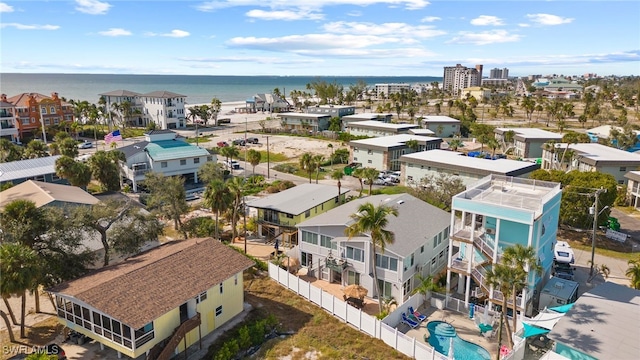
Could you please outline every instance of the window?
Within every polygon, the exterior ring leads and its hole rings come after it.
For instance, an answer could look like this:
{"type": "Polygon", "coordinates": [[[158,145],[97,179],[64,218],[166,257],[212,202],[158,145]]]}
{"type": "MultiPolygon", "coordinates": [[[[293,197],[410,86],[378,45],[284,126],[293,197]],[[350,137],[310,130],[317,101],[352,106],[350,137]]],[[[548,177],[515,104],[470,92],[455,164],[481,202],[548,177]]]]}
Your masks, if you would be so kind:
{"type": "Polygon", "coordinates": [[[376,267],[377,267],[394,271],[398,271],[397,270],[398,259],[394,258],[384,255],[376,254],[376,267]]]}
{"type": "Polygon", "coordinates": [[[357,157],[354,157],[354,161],[357,161],[358,160],[357,157]]]}
{"type": "Polygon", "coordinates": [[[186,165],[186,159],[181,159],[180,161],[180,165],[182,166],[186,165]]]}
{"type": "Polygon", "coordinates": [[[350,285],[354,284],[359,285],[360,285],[360,274],[354,271],[348,270],[347,273],[347,284],[350,285]]]}
{"type": "Polygon", "coordinates": [[[223,294],[223,283],[220,283],[219,288],[219,293],[222,294],[223,294]]]}
{"type": "Polygon", "coordinates": [[[292,218],[295,217],[291,214],[286,214],[286,217],[288,218],[292,218]]]}
{"type": "Polygon", "coordinates": [[[381,294],[380,293],[381,297],[390,298],[392,295],[392,284],[383,280],[378,279],[378,283],[381,294]]]}
{"type": "Polygon", "coordinates": [[[304,266],[308,266],[306,267],[312,266],[313,260],[312,254],[307,253],[305,252],[301,252],[301,265],[304,266]]]}
{"type": "Polygon", "coordinates": [[[337,245],[336,243],[332,243],[331,240],[334,238],[325,235],[321,235],[320,238],[320,245],[323,247],[337,250],[337,245]]]}
{"type": "Polygon", "coordinates": [[[411,279],[410,279],[403,283],[403,296],[407,296],[411,292],[412,288],[411,283],[411,279]]]}
{"type": "Polygon", "coordinates": [[[194,164],[198,164],[200,163],[200,159],[198,158],[194,158],[193,161],[194,164]]]}
{"type": "Polygon", "coordinates": [[[339,203],[339,196],[337,196],[336,198],[335,196],[334,202],[335,204],[339,203]]]}
{"type": "Polygon", "coordinates": [[[41,107],[41,114],[47,114],[46,107],[42,106],[44,107],[41,107]]]}
{"type": "Polygon", "coordinates": [[[373,153],[373,151],[372,150],[368,150],[368,155],[372,155],[373,153]]]}
{"type": "Polygon", "coordinates": [[[161,168],[166,168],[168,167],[168,163],[166,162],[161,162],[161,168]]]}
{"type": "Polygon", "coordinates": [[[414,254],[411,254],[410,262],[410,266],[413,266],[414,264],[414,254]]]}
{"type": "Polygon", "coordinates": [[[368,163],[371,164],[372,164],[372,160],[368,160],[368,163]]]}
{"type": "MultiPolygon", "coordinates": [[[[28,125],[29,123],[29,118],[24,118],[22,119],[21,120],[22,124],[24,125],[28,125]]],[[[34,120],[35,122],[35,119],[34,120]]]]}
{"type": "Polygon", "coordinates": [[[216,316],[220,316],[222,313],[222,306],[218,306],[216,309],[215,314],[216,316]]]}
{"type": "Polygon", "coordinates": [[[51,106],[50,109],[50,113],[52,114],[56,112],[56,110],[54,106],[51,106]]]}
{"type": "Polygon", "coordinates": [[[350,259],[352,259],[356,261],[363,262],[364,260],[364,252],[363,250],[351,247],[347,247],[346,250],[346,257],[350,259]]]}
{"type": "Polygon", "coordinates": [[[207,293],[206,291],[202,293],[195,297],[196,301],[196,305],[197,304],[207,299],[207,293]]]}
{"type": "Polygon", "coordinates": [[[237,273],[234,277],[234,285],[237,285],[238,283],[238,277],[237,273]]]}
{"type": "Polygon", "coordinates": [[[425,245],[421,246],[420,251],[420,253],[423,253],[424,251],[424,246],[425,245]]]}
{"type": "Polygon", "coordinates": [[[35,117],[32,117],[31,119],[31,123],[35,123],[36,121],[35,117]]]}
{"type": "Polygon", "coordinates": [[[626,167],[620,167],[620,171],[622,172],[626,172],[627,171],[626,167]]]}
{"type": "Polygon", "coordinates": [[[311,213],[310,208],[309,210],[305,211],[305,218],[306,218],[310,217],[311,213]]]}
{"type": "Polygon", "coordinates": [[[306,231],[302,231],[302,241],[308,243],[315,245],[318,245],[318,236],[317,234],[306,231]]]}

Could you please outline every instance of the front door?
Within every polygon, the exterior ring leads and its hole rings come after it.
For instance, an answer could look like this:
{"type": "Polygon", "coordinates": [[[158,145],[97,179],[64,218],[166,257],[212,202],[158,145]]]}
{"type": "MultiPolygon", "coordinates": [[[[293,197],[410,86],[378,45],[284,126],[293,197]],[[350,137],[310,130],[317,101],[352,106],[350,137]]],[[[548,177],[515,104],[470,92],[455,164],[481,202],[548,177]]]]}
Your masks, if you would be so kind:
{"type": "Polygon", "coordinates": [[[182,323],[188,320],[188,308],[187,303],[185,303],[180,306],[180,323],[182,323]]]}

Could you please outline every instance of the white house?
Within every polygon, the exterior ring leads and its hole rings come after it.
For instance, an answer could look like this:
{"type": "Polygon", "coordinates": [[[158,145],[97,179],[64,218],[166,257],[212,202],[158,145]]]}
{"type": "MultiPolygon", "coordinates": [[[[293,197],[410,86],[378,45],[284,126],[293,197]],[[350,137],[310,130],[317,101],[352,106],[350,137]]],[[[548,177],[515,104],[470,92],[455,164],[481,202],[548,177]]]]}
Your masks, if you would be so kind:
{"type": "Polygon", "coordinates": [[[436,149],[438,150],[425,151],[404,155],[400,158],[401,168],[401,182],[405,184],[418,183],[426,176],[439,176],[439,174],[446,174],[460,178],[466,186],[470,185],[490,174],[518,177],[522,177],[526,178],[533,171],[539,169],[539,165],[530,162],[505,159],[498,159],[494,160],[490,159],[470,157],[458,152],[436,149]]]}
{"type": "Polygon", "coordinates": [[[373,270],[377,272],[382,297],[393,297],[400,305],[409,297],[413,289],[418,285],[417,275],[425,276],[438,274],[446,266],[450,214],[408,194],[395,195],[376,195],[351,201],[345,204],[298,224],[299,234],[299,255],[303,266],[308,268],[309,274],[325,280],[343,285],[358,284],[368,289],[368,297],[379,298],[373,276],[373,270]],[[370,234],[361,234],[350,239],[345,234],[345,229],[354,222],[351,215],[356,213],[360,205],[368,202],[376,206],[385,205],[398,209],[398,216],[389,216],[387,229],[395,234],[395,242],[386,245],[384,253],[377,249],[377,256],[374,261],[370,234]]]}
{"type": "Polygon", "coordinates": [[[246,106],[247,112],[254,113],[259,111],[264,112],[279,112],[288,111],[291,109],[291,105],[286,99],[279,96],[275,94],[269,93],[259,93],[246,100],[246,106]]]}
{"type": "Polygon", "coordinates": [[[365,121],[369,121],[373,120],[382,122],[386,123],[390,123],[393,115],[390,113],[359,113],[361,114],[346,115],[341,118],[342,126],[342,130],[345,131],[351,123],[356,122],[365,121]]]}
{"type": "Polygon", "coordinates": [[[627,195],[630,200],[631,205],[636,209],[640,210],[640,171],[631,171],[624,175],[627,180],[627,195]]]}
{"type": "Polygon", "coordinates": [[[143,107],[143,117],[145,124],[152,122],[160,129],[165,129],[186,128],[186,118],[185,105],[186,95],[182,95],[167,91],[155,91],[145,94],[139,95],[139,99],[143,107]]]}
{"type": "Polygon", "coordinates": [[[568,171],[577,170],[585,172],[594,171],[611,174],[619,184],[624,184],[625,180],[625,174],[629,171],[633,171],[640,170],[640,154],[632,153],[595,143],[587,143],[573,144],[559,143],[552,149],[543,149],[542,162],[542,168],[546,170],[553,169],[560,169],[568,171]],[[565,155],[568,153],[572,156],[565,155]]]}
{"type": "Polygon", "coordinates": [[[368,120],[366,121],[352,122],[346,127],[346,131],[353,135],[359,135],[375,137],[389,136],[401,134],[406,134],[411,129],[419,128],[419,125],[415,124],[402,124],[386,123],[374,120],[368,120]]]}
{"type": "Polygon", "coordinates": [[[150,171],[161,173],[167,176],[175,176],[180,175],[184,176],[190,181],[198,184],[198,171],[203,164],[210,161],[217,162],[216,154],[211,154],[206,149],[192,145],[177,137],[177,134],[170,130],[154,130],[145,134],[145,140],[117,149],[125,154],[126,161],[121,163],[123,174],[133,184],[133,190],[137,192],[137,186],[139,182],[145,179],[145,174],[150,171]]]}
{"type": "Polygon", "coordinates": [[[452,137],[460,133],[460,120],[455,119],[447,116],[435,116],[429,115],[423,117],[422,121],[425,129],[433,131],[437,136],[445,138],[448,137],[452,137]]]}
{"type": "Polygon", "coordinates": [[[411,85],[406,83],[386,83],[382,84],[375,84],[375,89],[378,99],[384,99],[388,98],[392,94],[406,92],[408,93],[411,89],[411,85]]]}
{"type": "Polygon", "coordinates": [[[505,139],[505,133],[512,131],[514,132],[513,141],[513,155],[523,158],[540,158],[542,155],[542,146],[549,141],[560,141],[563,135],[536,128],[496,128],[494,131],[496,140],[502,145],[508,145],[505,139]]]}
{"type": "Polygon", "coordinates": [[[0,100],[0,138],[5,138],[15,143],[20,142],[20,137],[18,129],[16,125],[17,113],[16,106],[13,104],[8,102],[5,94],[2,94],[0,100]]]}
{"type": "Polygon", "coordinates": [[[355,114],[355,106],[347,105],[317,105],[315,106],[311,106],[307,107],[306,112],[310,114],[321,114],[328,115],[331,117],[338,117],[342,118],[344,116],[351,115],[355,114]]]}
{"type": "Polygon", "coordinates": [[[381,170],[399,171],[401,168],[399,159],[402,155],[418,151],[439,149],[442,142],[441,138],[414,135],[404,134],[350,141],[350,162],[355,162],[360,163],[365,167],[372,167],[381,170]],[[410,148],[406,143],[411,140],[417,141],[418,147],[414,149],[410,148]]]}
{"type": "Polygon", "coordinates": [[[315,132],[328,130],[330,123],[331,115],[326,114],[286,112],[277,114],[278,117],[283,128],[288,130],[305,131],[311,131],[315,132]]]}

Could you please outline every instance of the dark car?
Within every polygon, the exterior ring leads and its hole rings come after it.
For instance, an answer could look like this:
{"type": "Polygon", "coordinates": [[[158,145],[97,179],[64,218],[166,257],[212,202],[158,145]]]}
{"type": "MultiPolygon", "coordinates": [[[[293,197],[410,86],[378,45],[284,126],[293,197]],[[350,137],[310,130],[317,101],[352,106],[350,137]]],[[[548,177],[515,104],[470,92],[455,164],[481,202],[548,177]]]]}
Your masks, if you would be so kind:
{"type": "Polygon", "coordinates": [[[235,145],[244,146],[245,144],[245,140],[243,139],[237,139],[233,140],[232,144],[235,145]]]}
{"type": "Polygon", "coordinates": [[[259,143],[259,139],[256,137],[251,137],[247,138],[246,142],[248,143],[257,144],[259,143]]]}

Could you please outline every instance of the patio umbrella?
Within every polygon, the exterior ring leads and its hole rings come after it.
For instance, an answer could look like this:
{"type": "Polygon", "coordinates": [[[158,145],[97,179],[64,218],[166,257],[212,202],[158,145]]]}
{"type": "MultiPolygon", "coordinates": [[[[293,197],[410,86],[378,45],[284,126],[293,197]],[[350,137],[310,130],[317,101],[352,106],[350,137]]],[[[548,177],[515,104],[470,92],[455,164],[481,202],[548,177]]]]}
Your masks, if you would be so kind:
{"type": "Polygon", "coordinates": [[[284,265],[289,267],[289,269],[297,269],[300,265],[300,261],[296,258],[292,257],[288,257],[284,264],[284,265]]]}
{"type": "Polygon", "coordinates": [[[368,294],[368,290],[360,285],[353,284],[348,286],[343,289],[345,296],[355,298],[364,299],[364,297],[368,294]]]}

